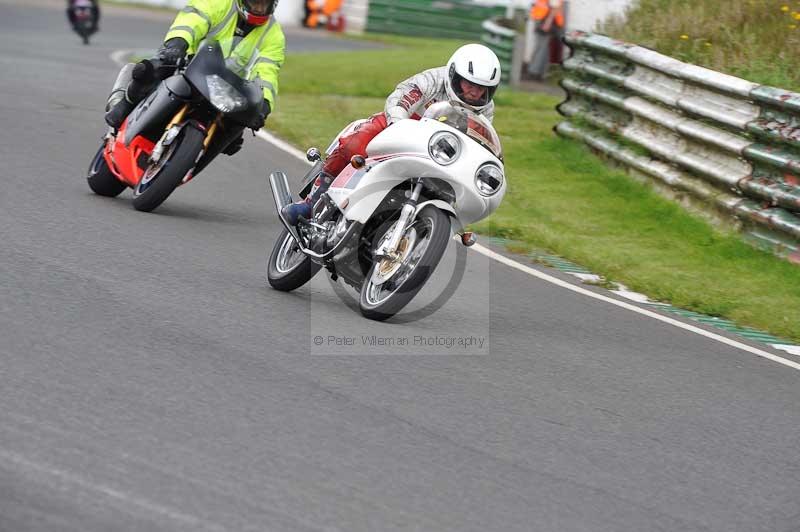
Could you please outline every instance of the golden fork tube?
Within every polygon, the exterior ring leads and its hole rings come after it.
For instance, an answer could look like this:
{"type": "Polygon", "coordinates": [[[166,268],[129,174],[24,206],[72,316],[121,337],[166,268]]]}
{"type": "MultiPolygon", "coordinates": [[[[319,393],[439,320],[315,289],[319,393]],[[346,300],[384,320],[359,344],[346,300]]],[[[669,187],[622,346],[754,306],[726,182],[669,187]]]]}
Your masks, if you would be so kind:
{"type": "Polygon", "coordinates": [[[207,150],[210,143],[217,130],[219,123],[219,117],[211,125],[206,136],[204,143],[204,150],[207,150]]]}
{"type": "Polygon", "coordinates": [[[174,126],[182,121],[189,107],[186,103],[176,114],[166,128],[168,130],[174,126]]]}

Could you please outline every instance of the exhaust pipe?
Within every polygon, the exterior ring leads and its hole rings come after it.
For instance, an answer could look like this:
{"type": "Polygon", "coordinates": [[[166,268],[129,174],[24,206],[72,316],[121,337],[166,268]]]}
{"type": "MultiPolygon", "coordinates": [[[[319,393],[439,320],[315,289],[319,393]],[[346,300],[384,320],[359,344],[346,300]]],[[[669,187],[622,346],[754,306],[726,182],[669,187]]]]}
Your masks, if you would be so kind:
{"type": "Polygon", "coordinates": [[[292,199],[287,177],[283,172],[278,171],[270,174],[269,179],[270,186],[272,191],[277,210],[280,213],[283,207],[291,203],[292,199]]]}
{"type": "Polygon", "coordinates": [[[287,176],[283,172],[277,171],[269,175],[269,180],[276,206],[279,218],[284,226],[300,247],[301,251],[316,261],[322,261],[332,257],[337,253],[356,231],[363,229],[363,225],[357,222],[351,223],[347,230],[334,247],[334,248],[322,254],[312,251],[305,246],[297,231],[296,227],[289,224],[282,214],[282,208],[292,202],[287,176]]]}
{"type": "Polygon", "coordinates": [[[291,203],[292,199],[287,177],[283,172],[277,171],[269,174],[269,181],[276,207],[278,216],[284,226],[300,247],[305,254],[310,250],[306,249],[295,227],[290,224],[284,217],[282,211],[283,207],[291,203]]]}

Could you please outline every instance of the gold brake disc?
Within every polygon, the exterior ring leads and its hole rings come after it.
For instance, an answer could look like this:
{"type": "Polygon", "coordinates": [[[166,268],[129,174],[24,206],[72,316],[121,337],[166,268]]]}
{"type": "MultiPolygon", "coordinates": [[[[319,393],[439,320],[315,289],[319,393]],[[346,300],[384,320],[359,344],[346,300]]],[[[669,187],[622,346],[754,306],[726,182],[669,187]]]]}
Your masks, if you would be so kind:
{"type": "Polygon", "coordinates": [[[377,286],[383,284],[388,280],[400,269],[414,245],[416,241],[416,232],[411,228],[411,233],[404,236],[400,240],[395,258],[383,258],[372,275],[371,282],[377,286]]]}
{"type": "Polygon", "coordinates": [[[398,245],[397,253],[397,259],[392,259],[386,258],[382,260],[378,268],[379,274],[383,277],[388,277],[401,265],[407,251],[409,240],[407,236],[404,236],[398,245]]]}

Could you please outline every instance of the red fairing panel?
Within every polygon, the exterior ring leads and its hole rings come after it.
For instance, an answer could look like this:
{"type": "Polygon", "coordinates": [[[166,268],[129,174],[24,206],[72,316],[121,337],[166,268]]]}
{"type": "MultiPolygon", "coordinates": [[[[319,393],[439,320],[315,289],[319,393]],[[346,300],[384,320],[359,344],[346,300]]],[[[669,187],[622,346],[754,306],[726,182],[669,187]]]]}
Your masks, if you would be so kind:
{"type": "Polygon", "coordinates": [[[136,136],[129,146],[125,146],[124,142],[127,119],[113,141],[108,143],[104,152],[104,157],[109,167],[116,177],[131,187],[136,186],[144,173],[147,160],[154,149],[155,143],[141,136],[136,136]]]}

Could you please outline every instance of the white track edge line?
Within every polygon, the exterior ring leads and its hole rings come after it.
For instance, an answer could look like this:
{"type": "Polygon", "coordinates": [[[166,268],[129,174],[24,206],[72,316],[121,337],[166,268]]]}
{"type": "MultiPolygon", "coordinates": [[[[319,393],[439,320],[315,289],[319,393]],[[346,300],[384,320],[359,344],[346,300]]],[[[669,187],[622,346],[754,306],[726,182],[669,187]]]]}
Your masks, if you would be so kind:
{"type": "Polygon", "coordinates": [[[725,337],[703,329],[622,301],[608,297],[572,284],[522,264],[487,248],[479,244],[475,244],[472,249],[496,261],[545,281],[580,294],[644,315],[668,324],[694,333],[719,342],[795,369],[800,371],[800,364],[765,351],[725,337]]]}
{"type": "Polygon", "coordinates": [[[124,58],[130,54],[131,52],[127,50],[116,50],[110,54],[110,58],[113,62],[119,66],[125,65],[124,58]]]}
{"type": "Polygon", "coordinates": [[[309,165],[314,164],[307,160],[305,152],[304,153],[287,142],[271,134],[266,132],[262,129],[257,131],[255,135],[263,140],[275,146],[281,150],[294,156],[309,165]]]}

